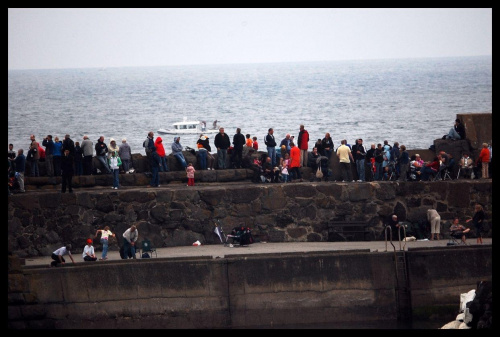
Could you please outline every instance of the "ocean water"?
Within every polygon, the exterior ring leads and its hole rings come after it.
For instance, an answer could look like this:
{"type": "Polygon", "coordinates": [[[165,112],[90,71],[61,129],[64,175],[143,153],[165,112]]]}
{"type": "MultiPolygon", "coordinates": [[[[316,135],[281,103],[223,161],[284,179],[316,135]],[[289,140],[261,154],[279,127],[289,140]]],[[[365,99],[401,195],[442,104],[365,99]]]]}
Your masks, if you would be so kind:
{"type": "MultiPolygon", "coordinates": [[[[126,137],[134,153],[144,153],[142,143],[150,130],[162,137],[168,154],[174,135],[159,135],[156,130],[167,127],[183,118],[205,120],[209,126],[216,119],[231,138],[239,126],[243,133],[258,137],[261,149],[265,149],[263,139],[271,126],[278,143],[288,133],[297,136],[300,124],[304,124],[310,135],[310,147],[327,132],[331,133],[336,148],[344,138],[351,144],[358,138],[363,138],[365,146],[387,140],[391,145],[396,141],[410,149],[426,149],[451,128],[458,113],[475,113],[492,112],[492,57],[466,57],[462,58],[436,58],[294,63],[186,66],[170,67],[143,67],[8,71],[8,142],[14,144],[14,149],[29,147],[29,135],[34,133],[40,142],[48,133],[62,138],[69,133],[74,141],[81,141],[86,133],[94,143],[103,134],[106,143],[114,137],[120,145],[122,137],[126,137]]],[[[194,147],[198,136],[181,136],[181,145],[194,147]]],[[[214,135],[210,135],[212,146],[214,135]]]]}

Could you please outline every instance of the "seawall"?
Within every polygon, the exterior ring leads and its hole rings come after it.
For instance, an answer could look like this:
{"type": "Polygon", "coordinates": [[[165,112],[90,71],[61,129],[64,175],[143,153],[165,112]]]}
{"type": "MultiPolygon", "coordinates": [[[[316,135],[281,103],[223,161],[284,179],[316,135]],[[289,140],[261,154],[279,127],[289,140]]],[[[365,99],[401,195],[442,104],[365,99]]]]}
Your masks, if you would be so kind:
{"type": "Polygon", "coordinates": [[[469,246],[413,249],[395,252],[346,251],[248,255],[227,255],[223,258],[169,258],[110,261],[104,264],[83,263],[62,268],[23,267],[17,257],[9,256],[8,326],[13,329],[56,328],[112,329],[133,328],[230,328],[335,322],[393,321],[399,318],[454,320],[459,307],[459,294],[476,288],[478,281],[492,281],[492,246],[469,246]]]}

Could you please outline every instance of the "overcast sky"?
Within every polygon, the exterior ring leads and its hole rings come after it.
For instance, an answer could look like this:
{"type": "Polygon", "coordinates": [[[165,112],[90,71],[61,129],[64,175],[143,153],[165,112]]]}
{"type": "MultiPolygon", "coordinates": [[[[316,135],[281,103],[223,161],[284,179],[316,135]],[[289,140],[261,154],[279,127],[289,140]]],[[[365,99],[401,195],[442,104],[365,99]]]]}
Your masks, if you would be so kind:
{"type": "Polygon", "coordinates": [[[8,13],[8,69],[74,68],[244,63],[346,60],[492,55],[492,9],[455,9],[451,8],[435,9],[301,9],[136,9],[21,9],[9,8],[8,13]]]}

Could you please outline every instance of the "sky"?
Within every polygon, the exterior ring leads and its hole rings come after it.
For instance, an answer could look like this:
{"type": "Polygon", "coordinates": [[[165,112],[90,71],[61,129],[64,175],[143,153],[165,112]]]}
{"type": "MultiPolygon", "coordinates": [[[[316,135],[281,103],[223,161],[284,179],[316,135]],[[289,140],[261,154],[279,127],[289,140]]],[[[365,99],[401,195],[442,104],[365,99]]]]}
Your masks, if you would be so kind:
{"type": "Polygon", "coordinates": [[[492,55],[492,8],[393,8],[350,9],[346,8],[246,8],[122,8],[8,8],[8,69],[104,68],[109,67],[196,65],[217,64],[324,61],[492,55]]]}

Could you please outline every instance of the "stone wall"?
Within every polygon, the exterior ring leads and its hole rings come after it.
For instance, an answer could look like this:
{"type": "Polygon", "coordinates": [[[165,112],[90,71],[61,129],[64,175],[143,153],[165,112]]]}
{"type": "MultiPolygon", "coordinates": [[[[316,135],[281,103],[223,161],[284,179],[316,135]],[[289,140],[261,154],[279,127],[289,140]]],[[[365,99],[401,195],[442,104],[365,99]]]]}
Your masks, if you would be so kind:
{"type": "Polygon", "coordinates": [[[404,281],[395,262],[396,252],[344,251],[253,255],[249,256],[227,255],[219,260],[208,257],[170,259],[166,258],[108,261],[105,265],[84,263],[60,268],[34,267],[22,267],[16,257],[9,257],[8,290],[8,328],[13,329],[121,329],[184,328],[248,328],[266,326],[351,322],[357,323],[395,321],[405,304],[414,318],[447,322],[456,317],[459,309],[459,294],[475,288],[478,281],[492,281],[492,246],[482,246],[422,248],[399,252],[405,263],[408,280],[404,281]],[[405,290],[406,297],[401,296],[401,289],[405,290]]]}
{"type": "MultiPolygon", "coordinates": [[[[383,230],[386,219],[393,213],[397,213],[399,220],[415,224],[426,218],[426,210],[435,207],[442,217],[441,233],[446,234],[452,217],[458,216],[462,219],[472,216],[474,203],[479,202],[484,205],[488,220],[492,218],[492,180],[457,180],[459,181],[342,183],[329,182],[280,184],[210,184],[189,189],[182,185],[157,188],[133,188],[129,190],[88,189],[69,194],[46,192],[27,193],[10,196],[8,202],[8,251],[21,257],[48,256],[63,244],[69,243],[81,250],[86,239],[94,238],[95,247],[100,247],[99,241],[93,237],[97,230],[107,225],[120,236],[131,224],[137,224],[141,238],[149,238],[155,247],[190,245],[198,239],[203,244],[221,243],[213,231],[214,225],[213,219],[220,219],[224,232],[229,233],[233,227],[242,224],[251,228],[256,239],[273,242],[312,242],[329,240],[327,223],[332,220],[360,220],[369,224],[368,240],[383,240],[383,230]]],[[[492,235],[490,220],[485,225],[487,237],[492,235]]],[[[112,240],[110,250],[118,250],[120,242],[112,240]]],[[[232,170],[205,172],[218,175],[223,172],[229,175],[232,170]]],[[[364,238],[353,237],[358,241],[364,238]]]]}

